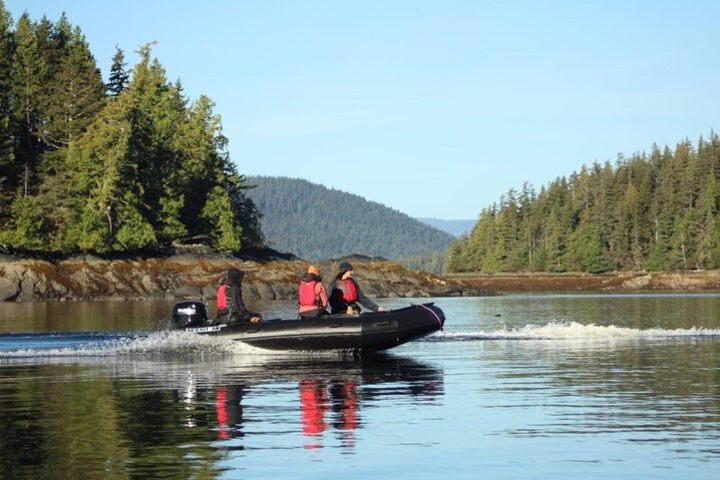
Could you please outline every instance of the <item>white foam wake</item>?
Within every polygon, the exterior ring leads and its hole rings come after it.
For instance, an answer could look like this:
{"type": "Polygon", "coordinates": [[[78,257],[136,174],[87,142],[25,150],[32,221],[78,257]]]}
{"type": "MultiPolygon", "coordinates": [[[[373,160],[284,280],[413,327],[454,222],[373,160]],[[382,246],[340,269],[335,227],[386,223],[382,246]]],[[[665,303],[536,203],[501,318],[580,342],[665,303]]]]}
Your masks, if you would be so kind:
{"type": "Polygon", "coordinates": [[[619,327],[614,325],[604,326],[592,324],[585,325],[575,322],[552,322],[544,325],[535,325],[531,324],[514,328],[507,328],[489,331],[440,333],[430,337],[430,341],[438,341],[499,340],[519,340],[528,339],[532,340],[593,339],[628,339],[686,337],[720,337],[720,329],[714,329],[694,327],[687,329],[664,329],[660,328],[642,329],[619,327]]]}
{"type": "Polygon", "coordinates": [[[0,351],[0,359],[7,358],[88,357],[130,356],[135,355],[159,355],[166,356],[196,354],[228,354],[261,352],[263,351],[243,344],[218,337],[213,337],[180,331],[161,331],[142,336],[117,337],[97,342],[89,342],[85,344],[50,349],[40,348],[19,348],[0,351]]]}

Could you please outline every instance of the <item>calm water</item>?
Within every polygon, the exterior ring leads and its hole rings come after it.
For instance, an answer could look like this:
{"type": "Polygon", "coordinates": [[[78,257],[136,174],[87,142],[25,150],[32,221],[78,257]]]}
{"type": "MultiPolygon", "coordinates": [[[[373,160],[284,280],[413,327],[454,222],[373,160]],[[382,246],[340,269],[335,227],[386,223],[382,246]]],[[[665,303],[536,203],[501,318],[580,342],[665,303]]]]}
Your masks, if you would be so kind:
{"type": "MultiPolygon", "coordinates": [[[[401,347],[382,357],[362,359],[262,353],[224,342],[167,331],[170,302],[0,305],[0,478],[378,478],[605,478],[717,478],[720,470],[720,295],[536,295],[489,298],[436,299],[448,316],[445,332],[401,347]]],[[[291,301],[258,306],[270,316],[291,313],[291,301]]],[[[386,309],[408,304],[405,299],[379,301],[386,309]]]]}

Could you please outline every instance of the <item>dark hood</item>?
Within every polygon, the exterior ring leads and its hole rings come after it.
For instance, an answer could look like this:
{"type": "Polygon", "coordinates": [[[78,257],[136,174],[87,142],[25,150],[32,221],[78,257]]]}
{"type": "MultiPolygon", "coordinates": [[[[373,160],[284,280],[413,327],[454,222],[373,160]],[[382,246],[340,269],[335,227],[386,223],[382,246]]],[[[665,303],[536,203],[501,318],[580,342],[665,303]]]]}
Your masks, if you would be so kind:
{"type": "Polygon", "coordinates": [[[230,268],[228,271],[227,276],[228,280],[228,284],[240,284],[244,276],[244,272],[243,272],[236,268],[230,268]]]}

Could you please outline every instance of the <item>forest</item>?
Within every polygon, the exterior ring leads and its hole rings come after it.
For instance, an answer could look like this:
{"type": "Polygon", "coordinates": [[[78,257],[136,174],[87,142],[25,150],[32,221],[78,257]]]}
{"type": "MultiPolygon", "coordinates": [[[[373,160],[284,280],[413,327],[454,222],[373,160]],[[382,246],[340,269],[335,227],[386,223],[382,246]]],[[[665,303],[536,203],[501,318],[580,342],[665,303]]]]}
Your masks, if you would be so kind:
{"type": "Polygon", "coordinates": [[[257,187],[248,190],[248,194],[262,212],[262,229],[270,246],[278,250],[290,252],[307,260],[315,260],[333,258],[354,254],[382,257],[408,263],[411,259],[413,267],[434,269],[432,261],[441,262],[445,251],[454,238],[449,234],[429,226],[398,211],[355,195],[329,188],[303,180],[284,177],[259,177],[248,177],[248,182],[257,187]]]}
{"type": "Polygon", "coordinates": [[[482,210],[472,232],[454,242],[448,252],[448,270],[454,272],[558,272],[661,271],[715,269],[720,268],[720,219],[718,213],[720,202],[720,138],[712,131],[708,138],[700,138],[695,144],[687,139],[679,142],[674,148],[653,145],[649,153],[637,153],[628,158],[621,155],[614,164],[607,162],[583,167],[568,177],[559,177],[537,191],[526,183],[520,191],[512,189],[501,197],[500,201],[482,210]]]}
{"type": "Polygon", "coordinates": [[[117,48],[107,82],[103,78],[80,27],[72,25],[64,14],[55,22],[44,17],[35,22],[25,13],[15,22],[0,0],[0,250],[61,253],[85,252],[108,253],[149,250],[181,242],[204,243],[229,252],[264,244],[257,208],[245,194],[245,180],[230,160],[219,116],[213,113],[214,103],[204,95],[193,101],[185,97],[180,80],[169,82],[164,67],[152,56],[151,43],[138,48],[139,62],[128,70],[123,50],[117,48]]]}

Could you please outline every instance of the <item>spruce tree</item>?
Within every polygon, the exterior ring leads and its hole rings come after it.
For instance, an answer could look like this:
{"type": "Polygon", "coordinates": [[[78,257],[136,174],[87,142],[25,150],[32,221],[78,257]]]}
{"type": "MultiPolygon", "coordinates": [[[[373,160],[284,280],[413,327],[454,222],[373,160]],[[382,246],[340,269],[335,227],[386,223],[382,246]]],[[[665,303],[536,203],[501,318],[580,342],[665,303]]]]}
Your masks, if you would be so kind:
{"type": "Polygon", "coordinates": [[[202,212],[202,218],[208,226],[208,233],[212,244],[221,250],[232,251],[237,251],[241,249],[242,233],[241,227],[237,224],[235,216],[232,209],[232,201],[226,190],[220,186],[216,186],[209,193],[202,212]]]}
{"type": "Polygon", "coordinates": [[[16,147],[15,156],[18,168],[10,180],[10,185],[19,185],[23,197],[27,197],[31,192],[42,149],[42,144],[39,134],[42,117],[41,113],[44,96],[43,82],[46,78],[47,67],[44,56],[40,52],[33,25],[27,13],[18,19],[15,35],[15,47],[12,70],[12,102],[11,107],[16,147]]]}
{"type": "Polygon", "coordinates": [[[128,81],[130,76],[126,69],[126,67],[124,51],[116,45],[116,50],[113,56],[108,83],[106,85],[106,89],[109,95],[116,97],[127,88],[128,81]]]}
{"type": "Polygon", "coordinates": [[[718,222],[718,202],[720,191],[717,178],[714,171],[709,171],[706,180],[701,196],[698,201],[698,220],[693,233],[697,239],[697,252],[694,260],[697,267],[704,269],[711,268],[719,264],[720,258],[720,222],[718,222]]]}
{"type": "Polygon", "coordinates": [[[65,39],[62,52],[51,83],[46,112],[47,122],[43,129],[45,142],[54,148],[62,148],[81,135],[97,113],[102,108],[104,96],[102,78],[82,32],[76,26],[65,39]]]}
{"type": "Polygon", "coordinates": [[[77,213],[67,233],[66,244],[74,244],[81,249],[101,252],[135,250],[156,244],[156,238],[153,228],[143,214],[142,191],[136,160],[131,149],[133,126],[128,117],[130,107],[127,101],[112,102],[104,108],[82,138],[72,144],[69,158],[74,174],[74,182],[85,198],[83,207],[77,213]]]}
{"type": "Polygon", "coordinates": [[[12,79],[11,73],[12,69],[14,45],[14,36],[12,30],[12,19],[2,0],[0,0],[0,226],[0,232],[4,231],[10,220],[10,204],[15,193],[10,178],[14,176],[14,162],[11,101],[12,79]]]}

